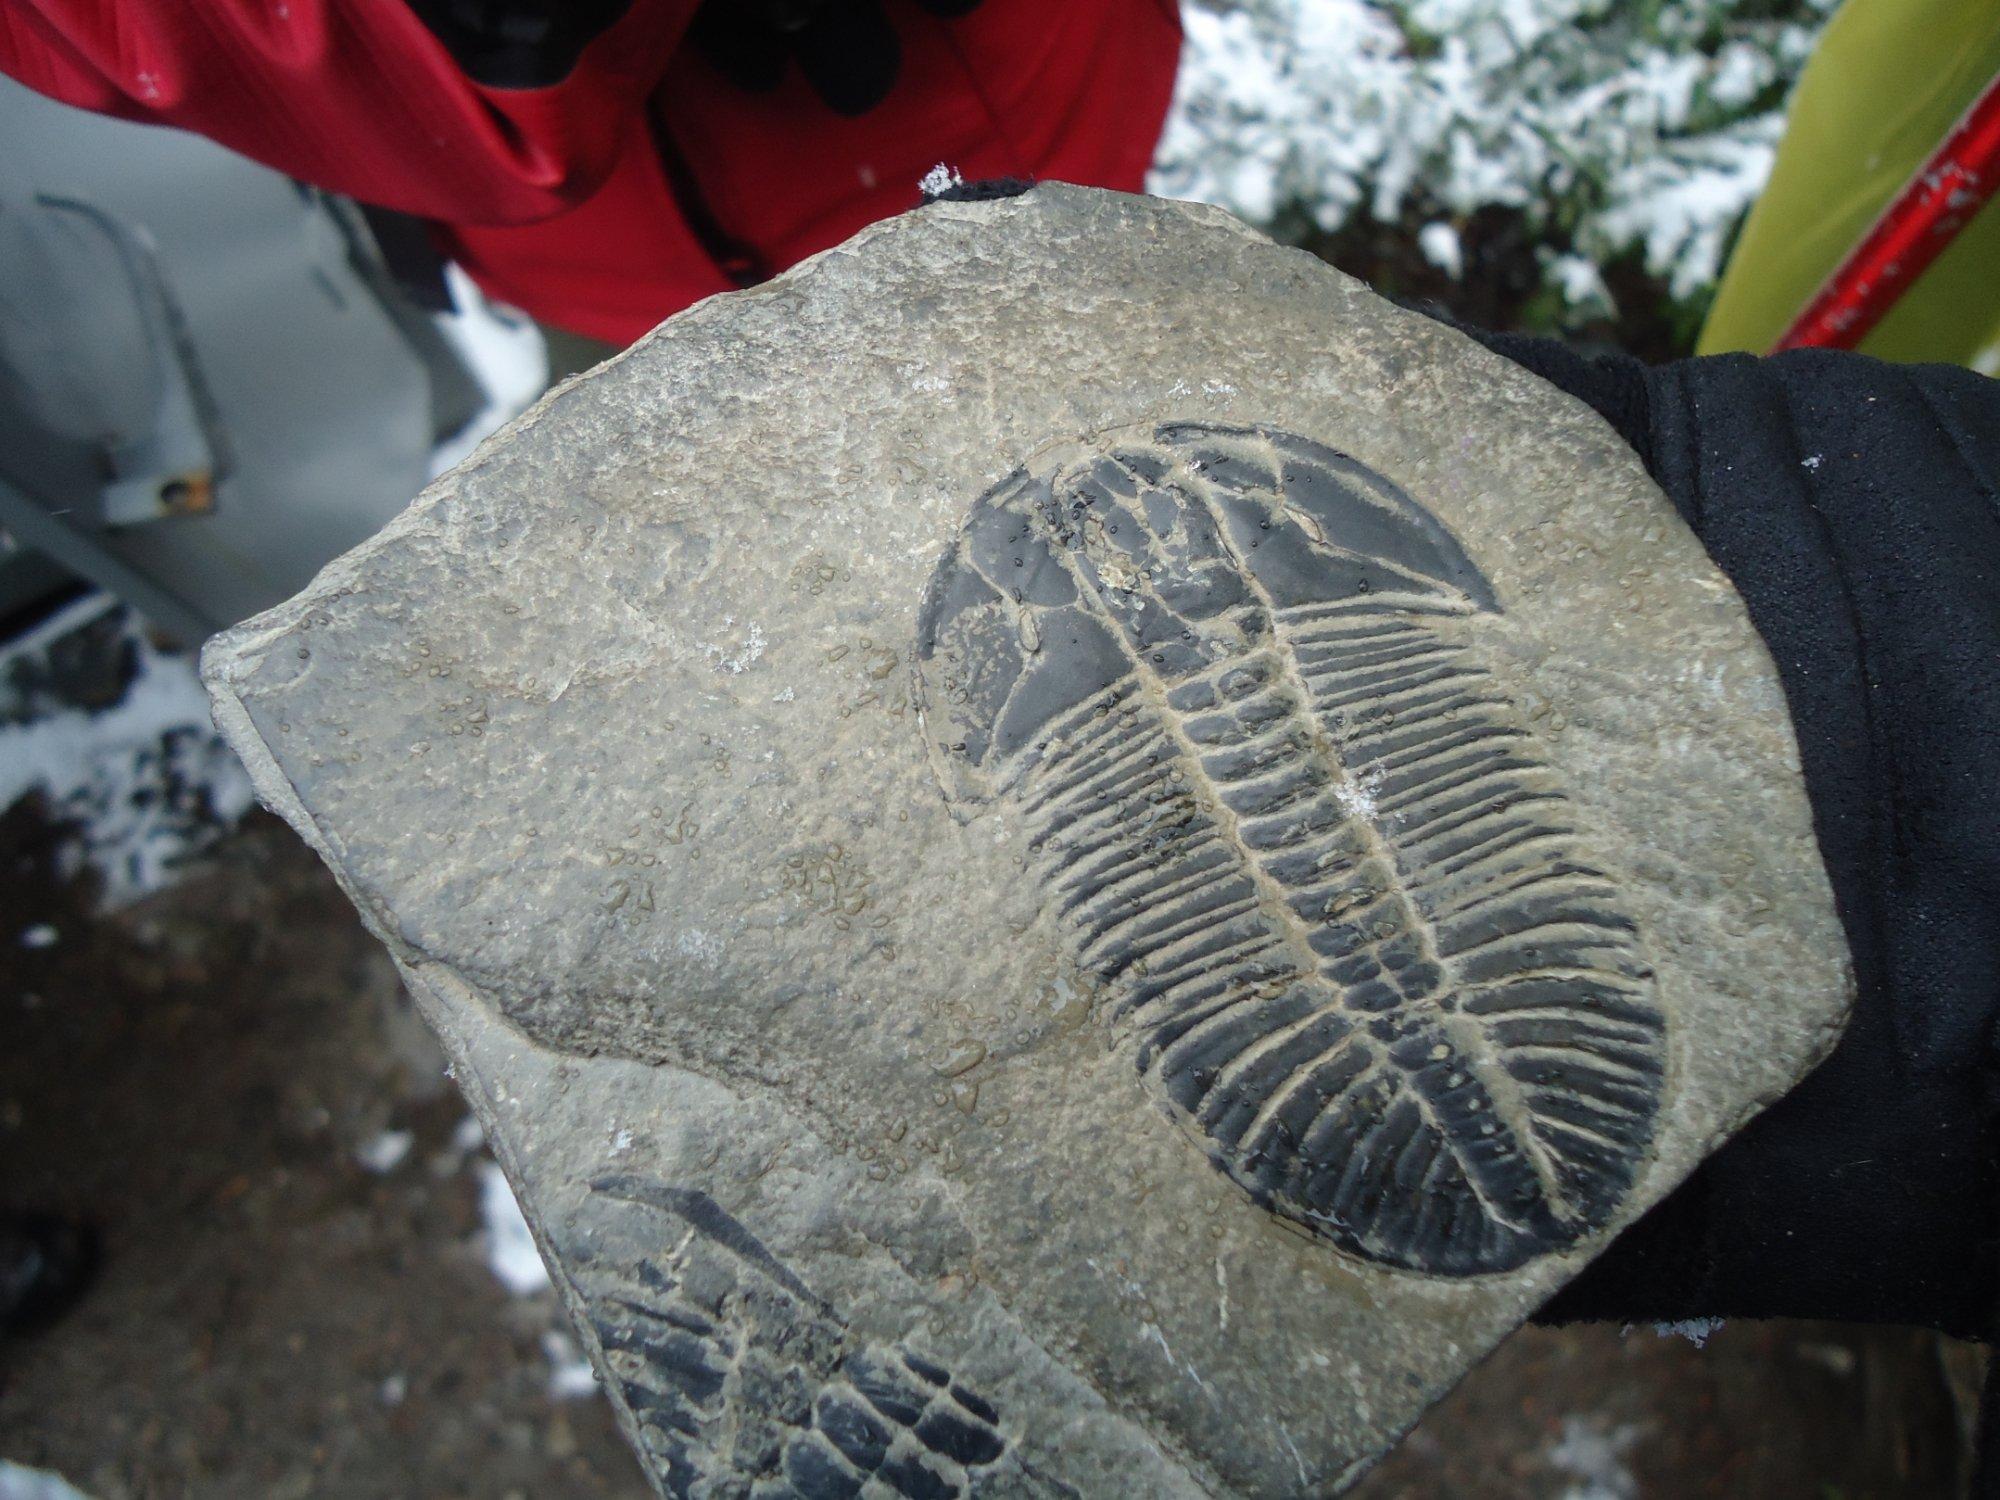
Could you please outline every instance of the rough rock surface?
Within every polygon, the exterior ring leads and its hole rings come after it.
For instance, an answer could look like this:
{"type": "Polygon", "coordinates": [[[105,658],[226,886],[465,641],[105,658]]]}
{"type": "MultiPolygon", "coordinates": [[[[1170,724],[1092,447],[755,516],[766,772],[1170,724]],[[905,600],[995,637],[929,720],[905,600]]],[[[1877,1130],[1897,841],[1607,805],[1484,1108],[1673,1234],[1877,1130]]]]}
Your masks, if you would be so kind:
{"type": "Polygon", "coordinates": [[[1335,1492],[1613,1234],[1831,1047],[1845,1015],[1849,977],[1776,676],[1734,593],[1609,429],[1535,378],[1214,211],[1049,185],[999,203],[934,205],[873,229],[763,288],[705,302],[531,411],[298,598],[212,644],[205,663],[220,720],[269,801],[325,856],[444,1036],[648,1466],[667,1493],[774,1495],[1290,1494],[1335,1492]]]}

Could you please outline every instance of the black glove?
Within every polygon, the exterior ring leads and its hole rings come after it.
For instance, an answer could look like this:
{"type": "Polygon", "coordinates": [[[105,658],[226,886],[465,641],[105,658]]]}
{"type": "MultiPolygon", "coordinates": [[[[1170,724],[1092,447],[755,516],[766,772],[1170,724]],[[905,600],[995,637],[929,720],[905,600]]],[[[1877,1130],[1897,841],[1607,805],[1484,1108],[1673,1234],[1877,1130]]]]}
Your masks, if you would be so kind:
{"type": "MultiPolygon", "coordinates": [[[[851,116],[865,113],[886,98],[901,68],[899,36],[881,0],[704,0],[688,27],[687,40],[725,77],[745,91],[760,92],[776,87],[794,64],[830,110],[851,116]]],[[[408,5],[471,78],[488,87],[530,89],[558,84],[572,72],[583,49],[628,12],[632,0],[407,0],[408,5]]],[[[946,21],[970,13],[982,0],[898,0],[946,21]]]]}
{"type": "Polygon", "coordinates": [[[37,1331],[68,1309],[89,1286],[98,1263],[98,1236],[90,1226],[49,1216],[0,1214],[0,1343],[14,1335],[37,1331]]]}
{"type": "Polygon", "coordinates": [[[1586,359],[1554,341],[1466,332],[1597,409],[1629,443],[1738,590],[1775,660],[1794,719],[1814,821],[1854,960],[1859,995],[1849,1031],[1831,1058],[1627,1231],[1540,1313],[1543,1321],[1795,1316],[1926,1325],[1961,1337],[1992,1338],[2000,1279],[2000,1074],[1995,1058],[2000,972],[2000,383],[1953,367],[1888,365],[1857,355],[1808,350],[1767,359],[1730,355],[1649,368],[1626,358],[1586,359]]]}
{"type": "Polygon", "coordinates": [[[632,0],[406,0],[412,10],[470,78],[488,88],[531,89],[553,86],[568,77],[585,47],[628,12],[632,0]]]}
{"type": "MultiPolygon", "coordinates": [[[[901,50],[895,28],[881,0],[705,0],[689,28],[688,39],[720,73],[745,90],[758,93],[778,86],[790,66],[796,65],[820,99],[836,114],[858,116],[879,104],[893,87],[901,66],[901,50]]],[[[973,11],[981,0],[913,0],[923,10],[944,20],[973,11]]]]}

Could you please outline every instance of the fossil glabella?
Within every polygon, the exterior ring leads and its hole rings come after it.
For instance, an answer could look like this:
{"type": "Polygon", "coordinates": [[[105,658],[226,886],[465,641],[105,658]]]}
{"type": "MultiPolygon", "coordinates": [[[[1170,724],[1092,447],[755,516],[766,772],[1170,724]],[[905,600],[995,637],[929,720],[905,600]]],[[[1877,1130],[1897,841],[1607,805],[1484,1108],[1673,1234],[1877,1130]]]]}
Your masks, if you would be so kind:
{"type": "Polygon", "coordinates": [[[448,1044],[636,1447],[666,1494],[1273,1495],[1337,1492],[1533,1307],[1833,1045],[1847,1009],[1847,967],[1775,674],[1735,595],[1617,437],[1588,411],[1496,356],[1212,210],[1046,184],[1012,200],[928,205],[758,288],[708,301],[549,397],[298,598],[212,644],[205,663],[219,718],[269,802],[324,854],[448,1044]]]}

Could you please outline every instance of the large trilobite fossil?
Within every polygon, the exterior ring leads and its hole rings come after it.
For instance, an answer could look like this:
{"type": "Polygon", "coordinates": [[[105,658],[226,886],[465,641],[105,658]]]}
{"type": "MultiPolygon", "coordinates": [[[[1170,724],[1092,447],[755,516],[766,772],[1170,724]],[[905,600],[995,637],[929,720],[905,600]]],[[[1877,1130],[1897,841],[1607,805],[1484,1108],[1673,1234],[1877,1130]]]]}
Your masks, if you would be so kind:
{"type": "Polygon", "coordinates": [[[918,669],[926,726],[949,795],[966,812],[999,800],[1024,822],[1081,966],[1105,979],[1143,1075],[1224,1172],[1269,1209],[1362,1258],[1453,1277],[1503,1271],[1584,1238],[1614,1215],[1650,1148],[1666,1062],[1664,1023],[1635,925],[1527,722],[1480,656],[1480,626],[1500,611],[1489,585],[1446,529],[1413,499],[1354,459],[1281,431],[1170,423],[1050,450],[981,496],[932,579],[919,620],[918,669]]]}

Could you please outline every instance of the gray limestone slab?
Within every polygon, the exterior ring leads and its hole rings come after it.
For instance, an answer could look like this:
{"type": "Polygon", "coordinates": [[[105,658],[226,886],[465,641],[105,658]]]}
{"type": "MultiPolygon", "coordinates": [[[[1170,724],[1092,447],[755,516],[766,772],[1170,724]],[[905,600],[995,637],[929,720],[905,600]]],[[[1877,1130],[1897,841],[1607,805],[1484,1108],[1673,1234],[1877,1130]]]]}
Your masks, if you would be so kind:
{"type": "Polygon", "coordinates": [[[869,230],[764,287],[706,301],[530,411],[294,600],[214,642],[205,661],[219,720],[272,805],[325,857],[443,1035],[632,1437],[664,1492],[725,1495],[1277,1495],[1337,1492],[1539,1302],[1833,1045],[1851,985],[1777,677],[1734,592],[1613,432],[1579,404],[1468,341],[1210,209],[1051,185],[997,203],[932,205],[869,230]]]}

